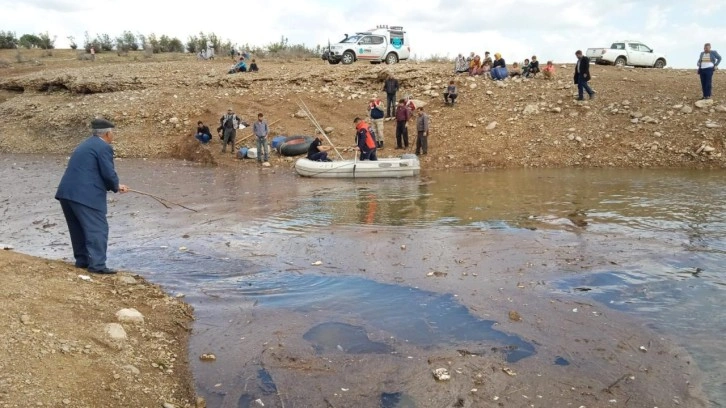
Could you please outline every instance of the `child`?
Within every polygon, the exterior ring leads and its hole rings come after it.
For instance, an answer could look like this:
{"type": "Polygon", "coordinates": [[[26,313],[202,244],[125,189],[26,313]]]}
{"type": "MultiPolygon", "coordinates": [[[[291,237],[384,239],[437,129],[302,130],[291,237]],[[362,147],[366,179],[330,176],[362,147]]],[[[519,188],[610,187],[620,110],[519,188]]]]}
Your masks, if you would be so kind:
{"type": "Polygon", "coordinates": [[[259,70],[258,65],[257,67],[256,60],[254,59],[251,60],[251,66],[250,64],[249,71],[252,72],[258,72],[259,70]]]}
{"type": "Polygon", "coordinates": [[[511,69],[509,71],[509,75],[510,77],[514,77],[521,76],[521,69],[519,68],[519,64],[516,62],[515,61],[512,65],[511,69]]]}
{"type": "Polygon", "coordinates": [[[458,95],[457,94],[457,88],[454,80],[451,80],[448,86],[444,95],[445,104],[449,104],[454,105],[456,99],[458,95]],[[451,100],[449,103],[449,99],[451,100]]]}
{"type": "Polygon", "coordinates": [[[548,60],[546,65],[542,70],[542,75],[543,73],[545,79],[554,79],[555,75],[555,68],[552,61],[550,60],[549,62],[548,60]]]}
{"type": "Polygon", "coordinates": [[[530,61],[529,59],[525,59],[523,64],[522,67],[522,76],[527,77],[529,73],[530,67],[530,61]]]}

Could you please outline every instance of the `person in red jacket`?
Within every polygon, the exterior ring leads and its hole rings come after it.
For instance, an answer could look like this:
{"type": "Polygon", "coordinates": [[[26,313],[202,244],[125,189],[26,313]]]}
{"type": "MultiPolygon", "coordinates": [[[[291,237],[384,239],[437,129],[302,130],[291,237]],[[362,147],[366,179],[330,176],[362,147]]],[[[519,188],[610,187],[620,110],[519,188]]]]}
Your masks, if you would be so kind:
{"type": "Polygon", "coordinates": [[[377,161],[376,148],[376,143],[371,133],[369,125],[365,121],[358,117],[354,118],[354,124],[356,128],[356,138],[357,146],[360,151],[360,161],[366,160],[377,161]]]}

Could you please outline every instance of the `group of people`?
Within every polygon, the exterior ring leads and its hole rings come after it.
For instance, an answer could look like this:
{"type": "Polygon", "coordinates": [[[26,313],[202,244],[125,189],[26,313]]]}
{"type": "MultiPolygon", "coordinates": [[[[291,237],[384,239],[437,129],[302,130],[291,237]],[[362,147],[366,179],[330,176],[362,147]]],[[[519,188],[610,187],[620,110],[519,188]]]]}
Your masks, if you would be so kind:
{"type": "Polygon", "coordinates": [[[259,68],[254,58],[252,59],[249,68],[247,65],[245,56],[241,56],[238,62],[229,69],[228,74],[232,74],[240,72],[258,72],[259,68]]]}
{"type": "Polygon", "coordinates": [[[546,67],[540,68],[539,62],[535,54],[529,59],[525,59],[523,65],[516,62],[512,64],[511,69],[507,68],[506,62],[500,53],[495,53],[493,60],[489,51],[486,51],[483,59],[472,51],[467,59],[460,53],[454,61],[454,70],[455,74],[466,73],[471,76],[481,75],[496,80],[502,80],[508,77],[523,76],[521,77],[532,78],[541,72],[546,79],[554,79],[555,69],[552,61],[548,61],[546,67]]]}

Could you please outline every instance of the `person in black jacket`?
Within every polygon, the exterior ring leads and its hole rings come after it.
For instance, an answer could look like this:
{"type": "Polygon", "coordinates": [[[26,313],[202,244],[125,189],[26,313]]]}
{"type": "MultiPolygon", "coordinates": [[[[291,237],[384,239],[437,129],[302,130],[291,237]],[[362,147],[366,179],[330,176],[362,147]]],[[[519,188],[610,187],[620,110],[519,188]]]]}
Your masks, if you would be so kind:
{"type": "Polygon", "coordinates": [[[397,79],[391,74],[389,74],[387,79],[385,80],[383,89],[386,93],[387,97],[386,110],[386,117],[391,118],[393,113],[395,116],[396,99],[396,95],[399,88],[399,83],[397,79]]]}
{"type": "Polygon", "coordinates": [[[574,83],[578,85],[578,100],[584,100],[584,95],[583,90],[587,92],[590,99],[595,99],[595,91],[592,90],[588,83],[590,76],[589,67],[590,63],[589,58],[583,55],[579,49],[575,54],[578,60],[575,66],[574,83]]]}
{"type": "Polygon", "coordinates": [[[211,140],[212,136],[209,127],[205,125],[202,121],[199,121],[195,137],[198,140],[203,144],[206,144],[211,140]]]}

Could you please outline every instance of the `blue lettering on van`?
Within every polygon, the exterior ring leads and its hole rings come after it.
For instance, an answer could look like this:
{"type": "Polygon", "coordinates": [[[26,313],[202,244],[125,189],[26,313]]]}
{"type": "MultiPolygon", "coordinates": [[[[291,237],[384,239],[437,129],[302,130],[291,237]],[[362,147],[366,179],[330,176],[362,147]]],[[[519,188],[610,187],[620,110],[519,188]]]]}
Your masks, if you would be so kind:
{"type": "Polygon", "coordinates": [[[391,43],[394,49],[399,49],[402,47],[403,43],[403,39],[399,37],[395,37],[391,39],[391,43]]]}

